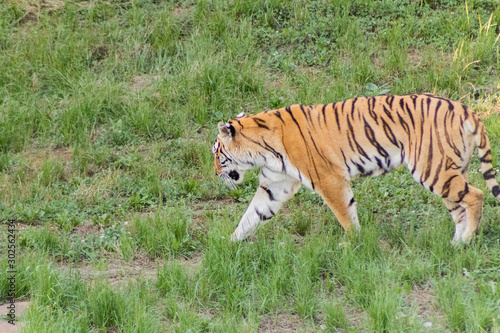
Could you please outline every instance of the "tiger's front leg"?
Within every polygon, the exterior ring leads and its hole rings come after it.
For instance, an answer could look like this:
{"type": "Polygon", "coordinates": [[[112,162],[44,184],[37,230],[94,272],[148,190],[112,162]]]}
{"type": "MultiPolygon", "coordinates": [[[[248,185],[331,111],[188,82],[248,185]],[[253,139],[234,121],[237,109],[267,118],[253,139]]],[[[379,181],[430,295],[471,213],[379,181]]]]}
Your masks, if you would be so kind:
{"type": "Polygon", "coordinates": [[[300,187],[300,182],[284,174],[273,173],[267,170],[266,173],[261,172],[260,177],[260,184],[249,206],[246,210],[236,229],[231,236],[231,241],[240,241],[253,234],[261,222],[268,220],[277,213],[281,206],[297,192],[300,187]]]}

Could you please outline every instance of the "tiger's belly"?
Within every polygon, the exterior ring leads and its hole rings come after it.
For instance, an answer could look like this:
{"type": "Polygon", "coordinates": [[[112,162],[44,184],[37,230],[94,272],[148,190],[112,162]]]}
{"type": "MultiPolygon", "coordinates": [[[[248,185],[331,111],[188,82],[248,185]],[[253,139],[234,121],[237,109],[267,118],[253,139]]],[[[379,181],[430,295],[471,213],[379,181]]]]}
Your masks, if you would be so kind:
{"type": "Polygon", "coordinates": [[[360,176],[374,176],[387,173],[404,163],[407,163],[404,148],[392,147],[394,148],[384,148],[382,153],[376,150],[374,151],[365,150],[364,155],[358,154],[350,158],[346,157],[344,161],[344,168],[349,178],[354,178],[360,176]]]}

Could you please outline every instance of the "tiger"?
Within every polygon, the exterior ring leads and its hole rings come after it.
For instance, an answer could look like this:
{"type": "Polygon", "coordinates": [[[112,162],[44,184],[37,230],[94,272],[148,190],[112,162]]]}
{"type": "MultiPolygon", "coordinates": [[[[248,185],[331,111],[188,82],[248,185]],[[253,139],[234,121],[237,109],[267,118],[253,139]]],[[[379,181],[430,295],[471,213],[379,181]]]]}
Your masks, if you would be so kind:
{"type": "Polygon", "coordinates": [[[259,224],[272,218],[286,201],[295,195],[302,185],[318,193],[330,208],[346,233],[359,232],[360,228],[354,196],[349,181],[358,176],[373,176],[386,173],[400,165],[406,165],[414,179],[431,192],[441,197],[455,224],[453,244],[468,243],[477,231],[481,217],[484,195],[481,190],[470,185],[467,180],[469,166],[476,145],[483,176],[490,191],[500,202],[500,190],[492,164],[492,153],[485,127],[479,116],[462,103],[446,98],[425,93],[396,96],[392,95],[354,98],[334,103],[307,106],[298,104],[246,116],[244,111],[227,123],[219,122],[217,137],[212,149],[214,156],[214,171],[231,189],[242,182],[246,171],[260,167],[259,187],[231,237],[232,241],[241,241],[254,233],[259,224]]]}

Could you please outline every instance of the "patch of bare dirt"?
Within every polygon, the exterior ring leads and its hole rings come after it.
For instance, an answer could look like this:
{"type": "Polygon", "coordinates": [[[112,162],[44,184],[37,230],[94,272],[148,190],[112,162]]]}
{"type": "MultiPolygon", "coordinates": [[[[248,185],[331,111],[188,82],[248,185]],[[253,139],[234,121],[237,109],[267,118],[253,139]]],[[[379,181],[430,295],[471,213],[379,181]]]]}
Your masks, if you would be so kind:
{"type": "Polygon", "coordinates": [[[263,333],[274,333],[303,332],[314,331],[305,329],[303,320],[297,316],[293,316],[282,314],[283,315],[273,315],[262,318],[259,325],[258,332],[263,333]]]}
{"type": "Polygon", "coordinates": [[[136,253],[135,259],[131,262],[127,262],[119,258],[109,258],[97,264],[82,262],[74,266],[67,266],[67,264],[60,264],[58,268],[68,271],[68,270],[77,271],[83,280],[92,281],[101,278],[108,280],[111,284],[116,285],[125,280],[132,278],[156,278],[158,263],[142,253],[136,253]]]}
{"type": "Polygon", "coordinates": [[[194,232],[206,232],[207,222],[206,212],[211,211],[218,207],[222,207],[235,204],[237,202],[232,198],[226,198],[228,199],[216,200],[202,201],[194,203],[192,207],[194,213],[192,221],[192,227],[194,232]]]}
{"type": "Polygon", "coordinates": [[[86,236],[90,234],[94,234],[100,232],[100,230],[98,226],[89,224],[83,224],[78,226],[77,226],[69,233],[72,234],[79,234],[83,236],[86,236]]]}
{"type": "Polygon", "coordinates": [[[132,83],[130,87],[131,91],[137,92],[142,90],[150,86],[156,81],[160,80],[162,76],[158,75],[149,75],[145,74],[145,75],[136,76],[132,78],[132,83]]]}
{"type": "Polygon", "coordinates": [[[121,170],[113,170],[99,173],[97,177],[94,178],[90,184],[81,184],[71,195],[75,198],[79,200],[84,200],[90,203],[94,202],[95,198],[105,199],[112,195],[117,181],[120,175],[121,170]]]}
{"type": "Polygon", "coordinates": [[[183,258],[179,259],[179,264],[190,274],[194,274],[198,272],[201,266],[203,257],[201,253],[195,253],[194,255],[189,258],[183,258]]]}
{"type": "Polygon", "coordinates": [[[180,17],[193,12],[194,10],[194,6],[185,7],[179,6],[177,7],[175,7],[173,11],[173,15],[176,17],[180,17]]]}
{"type": "Polygon", "coordinates": [[[15,308],[15,312],[16,320],[14,321],[14,325],[8,322],[7,316],[9,313],[10,309],[6,308],[11,304],[7,303],[0,305],[0,333],[18,333],[22,326],[22,321],[18,321],[20,316],[22,318],[23,313],[29,305],[29,301],[16,301],[14,304],[15,308]]]}
{"type": "Polygon", "coordinates": [[[421,65],[422,61],[422,57],[417,50],[416,50],[409,52],[408,57],[412,66],[417,67],[418,67],[421,65]]]}
{"type": "Polygon", "coordinates": [[[435,295],[431,289],[430,284],[425,286],[414,286],[410,294],[406,295],[405,299],[412,307],[416,307],[418,310],[418,315],[423,321],[432,323],[432,327],[439,329],[440,331],[444,331],[443,323],[445,322],[445,315],[437,308],[436,303],[437,303],[435,295]]]}
{"type": "Polygon", "coordinates": [[[25,152],[26,157],[29,162],[32,169],[37,172],[40,166],[45,160],[52,159],[59,159],[66,163],[70,162],[73,156],[72,152],[64,148],[56,148],[58,149],[44,150],[34,150],[25,152]]]}
{"type": "Polygon", "coordinates": [[[353,304],[349,301],[343,288],[340,284],[337,284],[334,293],[334,301],[341,304],[344,310],[345,315],[349,326],[353,326],[360,330],[365,326],[364,324],[370,320],[368,314],[361,308],[353,304]]]}
{"type": "Polygon", "coordinates": [[[65,3],[60,0],[9,0],[6,4],[10,6],[24,11],[24,15],[16,21],[17,23],[21,22],[32,21],[38,21],[43,12],[49,13],[65,8],[65,3]]]}

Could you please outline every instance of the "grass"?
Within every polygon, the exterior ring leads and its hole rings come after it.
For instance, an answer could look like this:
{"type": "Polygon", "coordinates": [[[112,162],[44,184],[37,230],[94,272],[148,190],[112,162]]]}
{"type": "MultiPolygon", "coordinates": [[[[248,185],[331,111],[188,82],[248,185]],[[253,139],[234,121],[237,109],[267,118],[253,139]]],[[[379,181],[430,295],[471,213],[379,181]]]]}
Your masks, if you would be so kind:
{"type": "MultiPolygon", "coordinates": [[[[414,182],[407,171],[400,169],[381,177],[356,179],[353,184],[362,231],[360,237],[346,238],[332,213],[317,195],[304,188],[248,242],[235,244],[227,240],[252,197],[258,182],[256,172],[250,172],[244,183],[232,192],[213,175],[211,147],[217,133],[216,122],[230,119],[241,112],[254,113],[296,103],[313,104],[336,101],[356,96],[429,92],[460,100],[478,112],[484,120],[491,142],[494,165],[500,166],[500,51],[500,5],[494,0],[470,1],[312,1],[159,1],[103,2],[8,0],[0,10],[0,221],[16,221],[16,298],[30,300],[31,305],[23,317],[23,332],[232,332],[330,331],[336,332],[500,332],[500,206],[487,189],[475,158],[468,176],[472,184],[486,192],[481,231],[472,244],[455,250],[450,243],[454,225],[441,200],[414,182]]],[[[5,300],[9,288],[6,251],[0,251],[0,301],[5,300]]],[[[7,233],[1,233],[0,248],[7,248],[7,233]]]]}

